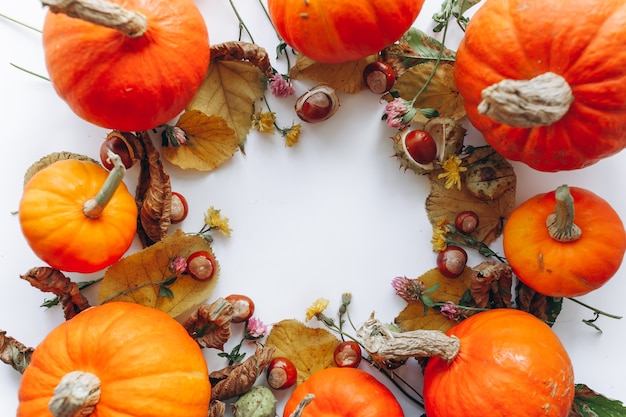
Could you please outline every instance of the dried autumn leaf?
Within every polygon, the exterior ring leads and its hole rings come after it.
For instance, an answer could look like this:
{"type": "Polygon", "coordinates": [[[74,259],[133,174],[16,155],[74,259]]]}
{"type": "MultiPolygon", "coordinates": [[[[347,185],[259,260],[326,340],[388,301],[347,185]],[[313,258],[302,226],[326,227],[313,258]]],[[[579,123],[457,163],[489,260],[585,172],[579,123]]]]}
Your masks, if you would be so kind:
{"type": "Polygon", "coordinates": [[[87,156],[75,153],[69,152],[63,151],[65,152],[54,152],[45,156],[41,158],[30,166],[27,170],[24,176],[24,186],[30,179],[31,177],[39,171],[55,162],[60,160],[73,159],[92,162],[99,165],[99,162],[87,156]]]}
{"type": "Polygon", "coordinates": [[[175,125],[185,131],[188,141],[179,146],[170,146],[162,148],[162,154],[165,159],[183,169],[195,169],[201,171],[211,171],[230,159],[238,149],[238,141],[234,131],[228,125],[224,119],[218,116],[209,116],[198,110],[191,110],[182,114],[175,125]]]}
{"type": "Polygon", "coordinates": [[[11,366],[22,374],[30,362],[34,349],[34,348],[26,346],[12,337],[6,335],[6,331],[0,330],[0,361],[11,366]]]}
{"type": "Polygon", "coordinates": [[[533,290],[522,282],[518,280],[515,290],[517,309],[531,313],[551,326],[554,324],[561,311],[563,299],[562,297],[552,297],[541,294],[533,290]]]}
{"type": "Polygon", "coordinates": [[[492,309],[497,308],[512,308],[512,302],[511,291],[513,275],[512,270],[509,265],[501,262],[485,261],[472,268],[472,272],[470,278],[470,290],[468,296],[463,304],[471,307],[492,309]]]}
{"type": "Polygon", "coordinates": [[[56,295],[64,310],[64,316],[67,321],[82,311],[90,307],[89,302],[81,293],[78,285],[60,271],[49,267],[35,267],[26,272],[26,274],[19,276],[23,279],[27,281],[34,287],[46,292],[50,292],[56,295]]]}
{"type": "MultiPolygon", "coordinates": [[[[470,287],[470,279],[472,272],[471,268],[466,268],[462,274],[456,278],[448,278],[441,274],[437,268],[434,268],[421,275],[418,279],[423,282],[426,289],[435,287],[435,290],[426,294],[434,303],[444,303],[449,301],[456,304],[459,304],[463,295],[470,287]]],[[[419,329],[448,331],[456,322],[450,320],[432,308],[428,308],[426,315],[424,305],[421,301],[412,301],[403,309],[395,319],[395,324],[399,326],[403,331],[418,330],[419,329]]]]}
{"type": "MultiPolygon", "coordinates": [[[[437,177],[444,172],[441,168],[429,173],[430,187],[430,193],[426,200],[426,212],[431,223],[435,228],[441,221],[446,220],[453,225],[457,213],[468,210],[475,212],[479,219],[479,226],[471,235],[487,245],[494,241],[502,232],[504,220],[508,217],[515,207],[515,198],[516,184],[514,180],[499,197],[492,200],[481,200],[475,196],[464,186],[459,191],[456,187],[445,189],[445,179],[437,177]]],[[[490,147],[483,147],[476,150],[464,160],[463,165],[468,167],[470,171],[473,163],[483,163],[485,159],[495,160],[499,163],[509,164],[490,147]]],[[[464,185],[465,177],[465,173],[460,174],[464,185]]],[[[511,170],[511,175],[516,175],[511,170]]]]}
{"type": "Polygon", "coordinates": [[[223,350],[224,345],[229,339],[231,335],[231,331],[230,327],[234,311],[232,303],[220,298],[210,304],[202,304],[198,308],[183,324],[190,336],[196,340],[201,347],[206,348],[213,348],[223,350]]]}
{"type": "Polygon", "coordinates": [[[329,85],[338,91],[350,94],[355,94],[362,90],[363,86],[363,69],[370,63],[376,60],[376,56],[370,56],[360,60],[337,64],[332,64],[320,63],[300,54],[298,56],[295,64],[291,69],[289,74],[291,78],[300,80],[307,79],[320,83],[324,83],[329,85]]]}
{"type": "Polygon", "coordinates": [[[340,342],[335,336],[325,329],[313,328],[309,327],[297,320],[292,319],[288,319],[275,324],[267,338],[265,346],[272,346],[276,349],[275,356],[286,357],[293,362],[298,372],[297,379],[297,384],[301,383],[307,379],[315,371],[334,366],[334,351],[340,342]]]}
{"type": "Polygon", "coordinates": [[[113,300],[134,302],[142,305],[159,309],[175,317],[196,308],[208,298],[216,286],[219,273],[219,266],[216,261],[217,269],[213,278],[207,281],[197,281],[187,274],[173,275],[169,268],[170,261],[177,257],[187,258],[191,253],[198,251],[205,251],[213,255],[211,247],[205,239],[198,235],[187,235],[178,228],[173,234],[151,246],[122,259],[114,264],[106,271],[99,290],[98,299],[100,303],[113,300]]]}
{"type": "Polygon", "coordinates": [[[626,408],[621,401],[610,399],[605,396],[594,391],[584,384],[576,384],[575,389],[575,395],[571,410],[567,417],[618,417],[626,415],[626,408]]]}
{"type": "Polygon", "coordinates": [[[211,396],[211,400],[224,400],[238,396],[243,394],[252,388],[258,378],[269,364],[275,352],[274,348],[266,345],[262,348],[259,344],[254,354],[244,361],[236,365],[230,366],[219,371],[210,373],[209,377],[212,385],[211,396]]]}
{"type": "MultiPolygon", "coordinates": [[[[250,59],[255,55],[248,50],[241,53],[241,60],[237,60],[240,45],[231,43],[221,45],[222,53],[214,55],[204,82],[187,108],[187,110],[198,110],[206,114],[222,117],[235,132],[240,148],[244,147],[246,137],[252,125],[251,118],[254,111],[254,103],[262,98],[267,87],[267,74],[256,65],[256,61],[250,59]],[[222,51],[230,48],[236,49],[232,54],[222,51]]],[[[263,49],[259,48],[256,53],[262,53],[263,49]]]]}
{"type": "MultiPolygon", "coordinates": [[[[405,71],[404,74],[397,79],[392,91],[396,92],[399,96],[409,101],[413,99],[424,84],[428,82],[428,86],[419,96],[414,105],[418,108],[432,108],[438,111],[440,116],[458,120],[462,119],[465,115],[465,110],[462,99],[457,90],[453,75],[453,66],[447,63],[440,63],[430,81],[427,81],[435,68],[435,63],[430,61],[413,66],[405,71]]],[[[389,101],[394,98],[391,94],[387,94],[383,97],[389,101]]]]}
{"type": "Polygon", "coordinates": [[[226,408],[226,404],[223,402],[212,398],[209,405],[208,417],[223,417],[225,416],[226,408]]]}

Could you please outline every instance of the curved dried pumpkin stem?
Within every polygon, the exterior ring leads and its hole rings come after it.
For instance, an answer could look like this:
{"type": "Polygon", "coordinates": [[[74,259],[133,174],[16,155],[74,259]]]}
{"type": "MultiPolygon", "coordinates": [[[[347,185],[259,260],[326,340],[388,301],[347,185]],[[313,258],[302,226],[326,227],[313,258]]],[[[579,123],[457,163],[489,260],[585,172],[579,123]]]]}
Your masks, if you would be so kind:
{"type": "Polygon", "coordinates": [[[100,398],[100,381],[98,377],[92,373],[80,371],[73,371],[64,376],[54,390],[54,394],[48,405],[51,412],[55,417],[82,417],[90,415],[93,411],[100,398]]]}
{"type": "Polygon", "coordinates": [[[575,213],[574,200],[567,185],[561,185],[555,192],[556,203],[555,212],[551,213],[546,219],[546,224],[549,233],[552,238],[560,242],[570,242],[578,240],[582,234],[581,229],[574,222],[575,213]]]}
{"type": "Polygon", "coordinates": [[[460,349],[460,340],[455,336],[448,336],[443,332],[435,330],[418,330],[403,332],[395,332],[376,319],[371,318],[362,325],[357,334],[368,353],[376,355],[384,360],[405,360],[411,358],[439,357],[449,363],[453,361],[460,349]]]}
{"type": "Polygon", "coordinates": [[[528,80],[515,80],[507,79],[486,88],[482,91],[482,101],[478,107],[479,113],[487,115],[497,122],[511,126],[527,128],[550,125],[561,119],[568,111],[570,106],[574,99],[570,86],[562,76],[548,72],[528,80]]]}
{"type": "Polygon", "coordinates": [[[296,408],[293,413],[290,414],[289,417],[301,417],[303,412],[304,408],[313,401],[315,397],[314,394],[308,393],[310,394],[305,395],[296,408]]]}
{"type": "Polygon", "coordinates": [[[63,13],[71,17],[78,18],[102,26],[108,27],[119,31],[129,37],[141,37],[147,31],[147,19],[145,15],[136,11],[130,11],[125,9],[117,4],[102,0],[41,0],[42,5],[48,6],[50,11],[54,13],[63,13]]]}
{"type": "Polygon", "coordinates": [[[108,156],[113,164],[114,165],[101,189],[95,197],[86,201],[83,207],[83,214],[90,218],[96,218],[100,216],[111,199],[119,186],[122,182],[125,175],[126,170],[119,156],[109,150],[108,156]]]}

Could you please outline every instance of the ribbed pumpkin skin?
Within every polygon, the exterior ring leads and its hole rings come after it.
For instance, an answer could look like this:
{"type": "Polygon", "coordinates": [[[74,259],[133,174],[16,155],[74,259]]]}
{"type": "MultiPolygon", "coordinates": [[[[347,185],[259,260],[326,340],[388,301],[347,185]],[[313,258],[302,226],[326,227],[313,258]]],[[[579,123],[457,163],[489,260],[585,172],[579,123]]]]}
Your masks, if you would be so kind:
{"type": "Polygon", "coordinates": [[[546,218],[554,211],[556,202],[555,192],[540,194],[529,199],[514,210],[505,224],[503,232],[503,249],[508,262],[519,279],[536,291],[546,295],[561,297],[572,297],[585,294],[602,286],[618,271],[623,260],[626,249],[626,233],[622,222],[616,211],[604,200],[590,191],[575,187],[570,187],[571,194],[574,199],[575,213],[574,223],[582,229],[582,236],[578,241],[563,243],[552,239],[546,226],[546,218]]]}
{"type": "Polygon", "coordinates": [[[398,40],[412,25],[419,13],[423,4],[423,0],[380,1],[376,0],[268,0],[268,9],[272,20],[278,32],[288,45],[304,55],[319,62],[330,63],[340,63],[360,59],[378,52],[398,40]]]}
{"type": "Polygon", "coordinates": [[[620,151],[626,146],[626,82],[626,3],[622,0],[575,0],[566,2],[558,0],[486,0],[475,13],[458,48],[454,72],[457,88],[464,100],[469,121],[484,135],[487,142],[506,158],[522,162],[539,171],[555,171],[579,169],[620,151]],[[498,123],[477,111],[483,89],[504,79],[525,80],[547,72],[552,72],[563,76],[572,89],[574,101],[564,117],[552,125],[532,128],[517,128],[498,123]]]}
{"type": "Polygon", "coordinates": [[[60,14],[47,13],[43,29],[43,41],[46,63],[51,82],[59,95],[78,116],[101,127],[126,131],[139,131],[152,129],[176,117],[189,103],[202,83],[209,65],[210,51],[207,29],[203,17],[192,0],[112,0],[129,10],[138,11],[147,16],[148,30],[144,37],[130,38],[116,30],[102,27],[60,14]]]}
{"type": "Polygon", "coordinates": [[[425,410],[428,417],[564,417],[569,413],[574,395],[574,377],[571,362],[567,353],[555,333],[544,323],[528,313],[512,309],[497,309],[479,313],[461,322],[449,330],[448,334],[458,336],[461,344],[459,353],[450,365],[438,358],[431,358],[427,364],[424,376],[424,393],[425,410]]]}
{"type": "Polygon", "coordinates": [[[333,367],[314,372],[306,381],[298,385],[285,405],[282,417],[289,417],[294,411],[305,396],[312,392],[315,396],[314,400],[305,407],[301,417],[404,417],[403,412],[399,404],[389,389],[367,372],[354,368],[337,368],[333,367]]]}
{"type": "Polygon", "coordinates": [[[31,362],[23,374],[19,394],[17,417],[40,417],[53,416],[48,409],[48,403],[59,380],[70,371],[79,370],[94,373],[101,381],[101,397],[91,417],[206,417],[210,396],[210,387],[206,362],[200,348],[179,323],[163,312],[133,303],[113,302],[85,310],[53,330],[35,350],[31,362]]]}
{"type": "Polygon", "coordinates": [[[111,200],[99,217],[94,219],[86,217],[83,213],[83,204],[89,199],[95,197],[108,175],[107,170],[92,162],[69,159],[55,162],[35,174],[25,186],[19,208],[21,230],[30,247],[37,256],[54,268],[67,272],[91,273],[101,270],[117,261],[130,247],[136,233],[137,207],[134,199],[123,182],[117,189],[111,200]]]}

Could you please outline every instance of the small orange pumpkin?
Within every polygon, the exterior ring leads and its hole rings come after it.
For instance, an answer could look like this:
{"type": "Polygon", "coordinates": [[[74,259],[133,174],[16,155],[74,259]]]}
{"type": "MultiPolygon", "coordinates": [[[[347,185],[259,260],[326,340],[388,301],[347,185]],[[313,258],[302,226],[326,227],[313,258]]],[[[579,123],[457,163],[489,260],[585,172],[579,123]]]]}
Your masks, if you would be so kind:
{"type": "Polygon", "coordinates": [[[339,63],[361,59],[378,52],[397,41],[412,25],[419,13],[423,4],[423,0],[378,1],[374,0],[268,0],[268,9],[276,30],[288,45],[311,59],[326,63],[339,63]]]}
{"type": "Polygon", "coordinates": [[[116,417],[206,417],[210,398],[210,387],[207,365],[200,347],[187,333],[181,324],[163,312],[133,303],[113,302],[90,308],[58,326],[36,347],[30,363],[23,374],[18,394],[19,400],[17,417],[35,417],[81,415],[116,417]],[[67,401],[70,394],[75,394],[75,405],[67,401]]]}
{"type": "Polygon", "coordinates": [[[314,372],[307,380],[298,385],[285,405],[283,415],[285,417],[289,417],[308,394],[314,394],[314,399],[304,407],[299,417],[333,417],[337,416],[348,417],[404,417],[403,412],[399,404],[389,389],[370,374],[357,368],[343,368],[333,367],[314,372]]]}
{"type": "Polygon", "coordinates": [[[73,111],[82,118],[102,127],[124,131],[137,131],[148,130],[165,123],[179,114],[190,102],[203,81],[209,65],[210,49],[205,21],[192,0],[112,0],[108,2],[97,0],[82,0],[70,2],[73,9],[64,10],[60,0],[47,0],[43,2],[51,7],[43,25],[43,43],[46,63],[50,79],[59,96],[65,100],[73,111]],[[80,13],[82,5],[89,11],[102,10],[107,19],[96,24],[83,20],[85,16],[80,13]],[[100,25],[110,24],[113,17],[127,24],[114,29],[100,25]]]}
{"type": "Polygon", "coordinates": [[[438,357],[430,357],[424,372],[424,401],[426,414],[430,417],[527,417],[531,416],[554,417],[564,417],[568,415],[574,398],[574,375],[570,358],[557,336],[545,323],[528,313],[513,309],[497,309],[479,313],[459,323],[448,331],[448,336],[459,338],[459,349],[457,355],[448,360],[438,357]]]}
{"type": "Polygon", "coordinates": [[[503,229],[503,247],[506,259],[519,279],[536,291],[548,296],[569,297],[583,295],[604,285],[618,270],[622,262],[626,248],[626,234],[623,223],[614,209],[603,199],[588,190],[564,185],[554,191],[534,196],[519,206],[512,212],[503,229]]]}
{"type": "Polygon", "coordinates": [[[555,171],[579,169],[620,151],[626,146],[626,58],[624,22],[626,18],[626,5],[623,0],[575,0],[565,2],[561,0],[486,0],[472,17],[457,51],[454,73],[457,88],[463,98],[469,121],[483,134],[486,140],[495,150],[508,159],[523,162],[536,170],[555,171]]]}
{"type": "Polygon", "coordinates": [[[44,168],[31,177],[25,186],[19,208],[19,219],[22,232],[34,253],[40,258],[54,268],[62,271],[88,273],[99,271],[117,261],[129,248],[136,233],[138,211],[135,200],[122,181],[125,169],[116,154],[116,166],[110,173],[96,163],[84,160],[70,159],[57,161],[44,168]]]}

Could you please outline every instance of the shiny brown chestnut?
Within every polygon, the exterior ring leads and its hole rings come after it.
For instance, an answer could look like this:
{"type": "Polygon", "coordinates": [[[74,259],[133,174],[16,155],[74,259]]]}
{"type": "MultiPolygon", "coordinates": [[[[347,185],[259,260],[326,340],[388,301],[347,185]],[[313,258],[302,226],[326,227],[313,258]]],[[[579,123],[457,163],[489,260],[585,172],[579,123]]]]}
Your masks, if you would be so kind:
{"type": "Polygon", "coordinates": [[[382,94],[387,92],[394,86],[396,79],[396,74],[391,65],[381,61],[375,61],[366,66],[363,71],[363,81],[370,91],[377,94],[382,94]]]}
{"type": "Polygon", "coordinates": [[[296,102],[295,107],[296,113],[301,120],[310,123],[317,123],[328,119],[336,112],[339,106],[339,99],[334,89],[326,84],[320,84],[299,97],[296,102]]]}

